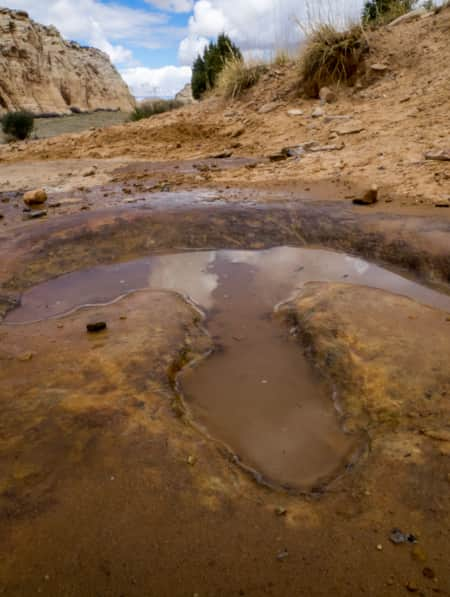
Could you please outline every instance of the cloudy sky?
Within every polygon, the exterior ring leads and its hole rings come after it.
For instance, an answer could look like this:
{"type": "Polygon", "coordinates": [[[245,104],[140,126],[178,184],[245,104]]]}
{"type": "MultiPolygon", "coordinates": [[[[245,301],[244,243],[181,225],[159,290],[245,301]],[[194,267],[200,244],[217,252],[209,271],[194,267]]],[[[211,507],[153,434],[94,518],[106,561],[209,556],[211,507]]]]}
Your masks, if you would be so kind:
{"type": "Polygon", "coordinates": [[[250,55],[270,54],[277,48],[297,44],[301,34],[297,22],[307,22],[319,17],[326,18],[346,18],[359,13],[363,0],[0,0],[0,5],[27,11],[33,19],[44,24],[54,24],[64,37],[102,49],[107,53],[137,97],[155,96],[171,97],[190,80],[192,61],[208,40],[225,31],[250,55]]]}

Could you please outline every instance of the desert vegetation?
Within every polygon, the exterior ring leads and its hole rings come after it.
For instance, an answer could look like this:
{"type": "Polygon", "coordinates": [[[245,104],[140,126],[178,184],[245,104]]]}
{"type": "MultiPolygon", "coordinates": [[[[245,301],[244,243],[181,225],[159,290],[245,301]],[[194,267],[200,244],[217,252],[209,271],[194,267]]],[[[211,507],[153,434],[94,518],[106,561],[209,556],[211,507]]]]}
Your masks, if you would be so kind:
{"type": "Polygon", "coordinates": [[[34,116],[30,112],[24,111],[16,111],[14,112],[6,112],[1,119],[1,124],[2,130],[7,139],[16,140],[24,140],[30,136],[34,127],[34,116]]]}
{"type": "Polygon", "coordinates": [[[356,25],[345,31],[340,31],[331,25],[324,24],[311,33],[307,41],[300,59],[300,68],[301,84],[306,95],[310,97],[317,97],[321,87],[334,84],[347,83],[352,81],[356,75],[362,60],[369,48],[362,26],[356,25]]]}
{"type": "Polygon", "coordinates": [[[177,109],[183,106],[183,103],[174,99],[164,100],[166,99],[157,99],[155,100],[147,100],[140,103],[132,112],[130,116],[130,121],[137,121],[177,109]]]}
{"type": "Polygon", "coordinates": [[[221,72],[230,61],[234,61],[236,64],[243,59],[241,51],[231,40],[227,35],[221,33],[218,37],[216,42],[210,42],[204,51],[202,56],[198,56],[194,63],[191,82],[193,95],[195,99],[200,99],[205,92],[214,88],[221,72]]]}
{"type": "Polygon", "coordinates": [[[385,24],[406,13],[413,9],[416,3],[416,0],[368,0],[365,4],[363,9],[362,20],[365,25],[374,25],[385,24]]]}

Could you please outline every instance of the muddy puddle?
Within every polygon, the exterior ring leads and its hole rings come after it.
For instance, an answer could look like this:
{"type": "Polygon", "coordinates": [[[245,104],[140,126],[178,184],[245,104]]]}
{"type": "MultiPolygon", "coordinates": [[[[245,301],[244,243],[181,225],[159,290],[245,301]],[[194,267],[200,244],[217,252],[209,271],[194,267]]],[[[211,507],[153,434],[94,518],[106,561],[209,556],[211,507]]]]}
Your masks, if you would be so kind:
{"type": "Polygon", "coordinates": [[[326,387],[304,356],[295,333],[274,316],[277,306],[299,292],[304,284],[313,281],[343,282],[378,287],[435,307],[450,310],[450,297],[437,292],[361,259],[330,251],[281,247],[258,251],[231,250],[187,252],[157,255],[125,263],[98,267],[61,276],[31,288],[23,294],[21,306],[7,315],[5,324],[18,325],[59,317],[80,308],[93,309],[93,316],[103,306],[139,289],[164,289],[180,292],[197,305],[205,315],[205,323],[216,348],[209,356],[184,369],[178,379],[180,391],[196,425],[211,437],[226,446],[238,462],[262,482],[299,490],[309,490],[344,472],[361,451],[362,439],[347,433],[339,413],[339,398],[332,389],[326,387]]]}

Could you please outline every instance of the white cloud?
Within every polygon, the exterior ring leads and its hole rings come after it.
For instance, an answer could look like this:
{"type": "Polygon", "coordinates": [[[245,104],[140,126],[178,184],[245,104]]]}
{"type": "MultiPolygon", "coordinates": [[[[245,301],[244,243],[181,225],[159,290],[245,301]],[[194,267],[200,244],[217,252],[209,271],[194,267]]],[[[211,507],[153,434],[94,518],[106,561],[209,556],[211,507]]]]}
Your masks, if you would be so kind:
{"type": "Polygon", "coordinates": [[[179,60],[182,65],[192,65],[195,60],[199,54],[202,54],[205,47],[208,43],[208,39],[205,37],[200,37],[190,36],[182,40],[179,46],[178,55],[179,60]]]}
{"type": "Polygon", "coordinates": [[[8,7],[18,9],[26,10],[34,20],[47,25],[53,24],[65,38],[85,42],[106,51],[114,62],[119,63],[130,62],[132,54],[127,45],[144,45],[156,47],[161,46],[163,36],[169,19],[167,15],[146,10],[134,9],[118,3],[104,3],[96,0],[32,0],[8,0],[8,7]]]}
{"type": "Polygon", "coordinates": [[[143,67],[138,67],[128,68],[121,71],[122,76],[136,97],[141,99],[147,97],[172,97],[186,85],[191,79],[191,68],[187,66],[167,66],[161,68],[155,69],[143,67]]]}
{"type": "Polygon", "coordinates": [[[303,3],[296,0],[244,0],[239,3],[239,8],[229,0],[196,0],[193,13],[189,21],[188,36],[181,43],[179,49],[180,59],[186,60],[189,53],[184,50],[195,46],[196,40],[215,37],[222,32],[226,33],[247,53],[258,55],[279,49],[292,47],[298,44],[303,35],[299,22],[306,28],[316,21],[341,22],[359,16],[364,0],[307,0],[303,3]]]}
{"type": "Polygon", "coordinates": [[[156,7],[170,12],[187,13],[191,11],[194,4],[194,0],[144,0],[149,4],[156,7]]]}

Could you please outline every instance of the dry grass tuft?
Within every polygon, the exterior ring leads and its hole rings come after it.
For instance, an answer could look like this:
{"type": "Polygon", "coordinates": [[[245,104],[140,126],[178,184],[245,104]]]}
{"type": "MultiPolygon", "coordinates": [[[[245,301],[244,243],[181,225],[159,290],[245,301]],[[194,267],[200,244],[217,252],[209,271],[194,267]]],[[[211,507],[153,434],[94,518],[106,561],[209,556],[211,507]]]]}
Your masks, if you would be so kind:
{"type": "Polygon", "coordinates": [[[317,97],[321,87],[335,84],[348,83],[355,77],[364,56],[369,48],[363,29],[359,26],[352,27],[346,31],[338,31],[333,25],[325,24],[317,28],[308,38],[301,57],[301,71],[302,85],[305,92],[309,97],[317,97]]]}
{"type": "Polygon", "coordinates": [[[170,111],[183,107],[183,103],[174,99],[167,100],[161,99],[151,99],[142,101],[133,111],[130,116],[130,120],[135,121],[147,118],[170,111]]]}
{"type": "Polygon", "coordinates": [[[227,61],[223,69],[219,75],[216,85],[216,93],[226,99],[234,99],[240,96],[243,92],[256,84],[263,73],[267,71],[267,66],[262,64],[247,64],[241,59],[237,58],[233,58],[227,61]]]}

